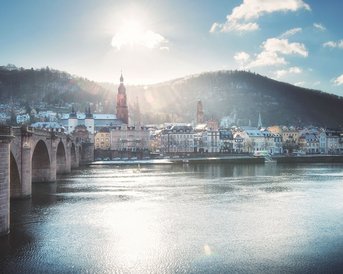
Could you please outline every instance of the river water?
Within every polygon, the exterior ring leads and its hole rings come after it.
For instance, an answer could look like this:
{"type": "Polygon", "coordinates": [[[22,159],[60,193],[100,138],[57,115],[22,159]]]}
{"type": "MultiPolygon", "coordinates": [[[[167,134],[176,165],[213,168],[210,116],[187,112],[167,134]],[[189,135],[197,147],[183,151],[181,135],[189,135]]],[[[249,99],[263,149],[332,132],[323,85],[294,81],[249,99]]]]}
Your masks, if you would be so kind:
{"type": "Polygon", "coordinates": [[[34,183],[32,199],[11,202],[11,234],[0,239],[0,272],[20,273],[183,273],[340,273],[343,269],[343,165],[312,164],[296,165],[239,165],[181,165],[129,166],[125,167],[111,166],[97,166],[76,170],[70,175],[60,178],[54,183],[34,183]]]}

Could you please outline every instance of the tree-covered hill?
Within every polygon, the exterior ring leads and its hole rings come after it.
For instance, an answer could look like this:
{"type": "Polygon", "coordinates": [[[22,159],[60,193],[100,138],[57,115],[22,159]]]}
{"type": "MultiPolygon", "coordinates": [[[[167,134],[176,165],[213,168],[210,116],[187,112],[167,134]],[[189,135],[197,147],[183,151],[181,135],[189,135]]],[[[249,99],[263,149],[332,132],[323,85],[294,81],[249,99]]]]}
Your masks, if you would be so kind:
{"type": "Polygon", "coordinates": [[[241,120],[251,120],[252,124],[257,124],[258,115],[260,112],[264,125],[280,124],[291,125],[315,125],[331,127],[343,126],[343,98],[338,96],[318,91],[303,88],[270,79],[257,74],[243,71],[216,71],[174,80],[144,88],[138,87],[133,87],[129,89],[131,97],[138,96],[141,110],[146,113],[167,113],[178,119],[187,121],[195,119],[196,107],[196,102],[200,99],[203,103],[205,115],[209,118],[220,118],[228,115],[234,111],[241,120]]]}
{"type": "Polygon", "coordinates": [[[0,98],[2,102],[6,102],[11,99],[21,103],[28,102],[44,102],[50,105],[63,104],[67,102],[75,102],[82,101],[95,102],[105,100],[108,95],[109,91],[94,81],[90,81],[84,78],[73,76],[67,73],[47,68],[43,68],[38,70],[18,68],[12,65],[0,67],[0,98]]]}
{"type": "MultiPolygon", "coordinates": [[[[199,99],[203,102],[205,116],[209,119],[218,119],[231,114],[234,110],[241,121],[251,121],[253,125],[257,123],[258,116],[260,112],[264,125],[280,124],[289,125],[315,125],[329,127],[343,127],[343,98],[330,94],[314,90],[307,89],[276,81],[260,75],[243,71],[220,71],[205,73],[177,79],[149,86],[127,86],[127,90],[130,114],[136,113],[138,101],[144,123],[155,123],[176,121],[189,122],[195,120],[196,104],[199,99]]],[[[12,66],[0,67],[0,96],[1,102],[7,102],[12,99],[24,103],[31,103],[44,102],[49,105],[64,105],[68,103],[77,103],[81,105],[88,103],[100,103],[111,106],[104,110],[114,112],[116,85],[99,83],[71,75],[67,73],[47,68],[37,70],[17,68],[12,66]]],[[[128,80],[129,75],[125,75],[128,80]]]]}

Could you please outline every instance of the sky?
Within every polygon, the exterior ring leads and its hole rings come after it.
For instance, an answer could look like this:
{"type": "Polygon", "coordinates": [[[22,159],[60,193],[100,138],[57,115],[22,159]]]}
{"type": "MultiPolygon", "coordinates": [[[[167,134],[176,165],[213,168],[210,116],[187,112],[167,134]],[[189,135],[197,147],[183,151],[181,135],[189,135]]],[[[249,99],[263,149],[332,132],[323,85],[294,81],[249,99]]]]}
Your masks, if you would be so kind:
{"type": "Polygon", "coordinates": [[[343,96],[343,1],[339,0],[324,1],[320,0],[144,0],[137,1],[122,0],[0,0],[0,65],[13,64],[19,67],[30,68],[41,68],[46,66],[97,81],[118,83],[121,70],[127,84],[151,84],[202,72],[224,70],[246,70],[258,73],[277,80],[308,88],[321,90],[343,96]]]}

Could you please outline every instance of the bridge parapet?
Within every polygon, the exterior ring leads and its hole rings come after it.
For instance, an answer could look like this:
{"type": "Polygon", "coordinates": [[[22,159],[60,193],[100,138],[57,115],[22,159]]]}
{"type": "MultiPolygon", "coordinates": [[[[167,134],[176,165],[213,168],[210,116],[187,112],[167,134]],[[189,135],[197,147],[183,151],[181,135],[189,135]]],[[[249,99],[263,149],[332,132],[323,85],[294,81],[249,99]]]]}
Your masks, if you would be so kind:
{"type": "Polygon", "coordinates": [[[12,129],[10,126],[1,125],[0,128],[0,138],[8,138],[8,136],[12,136],[13,138],[13,134],[12,129]]]}

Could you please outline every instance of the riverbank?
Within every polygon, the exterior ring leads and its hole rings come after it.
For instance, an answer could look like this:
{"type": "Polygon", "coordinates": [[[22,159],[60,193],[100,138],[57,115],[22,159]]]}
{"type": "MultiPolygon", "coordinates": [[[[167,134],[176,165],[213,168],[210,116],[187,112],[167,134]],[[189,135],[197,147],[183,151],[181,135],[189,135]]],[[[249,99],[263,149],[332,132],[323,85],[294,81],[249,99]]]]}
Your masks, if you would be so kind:
{"type": "MultiPolygon", "coordinates": [[[[184,164],[220,164],[224,163],[235,164],[264,164],[266,160],[264,157],[244,156],[235,155],[233,156],[203,157],[174,158],[157,159],[135,160],[124,160],[94,161],[88,165],[161,165],[184,164]]],[[[304,155],[302,156],[275,156],[271,159],[277,163],[343,163],[343,155],[304,155]]]]}
{"type": "Polygon", "coordinates": [[[343,155],[305,155],[301,156],[285,156],[273,157],[272,159],[277,161],[277,163],[343,163],[343,155]]]}
{"type": "Polygon", "coordinates": [[[149,165],[154,165],[177,164],[218,164],[222,163],[241,164],[262,164],[266,161],[263,157],[243,156],[223,156],[221,157],[207,157],[185,158],[176,158],[160,159],[138,160],[126,160],[104,161],[96,161],[89,164],[90,165],[149,165]]]}

